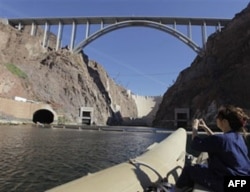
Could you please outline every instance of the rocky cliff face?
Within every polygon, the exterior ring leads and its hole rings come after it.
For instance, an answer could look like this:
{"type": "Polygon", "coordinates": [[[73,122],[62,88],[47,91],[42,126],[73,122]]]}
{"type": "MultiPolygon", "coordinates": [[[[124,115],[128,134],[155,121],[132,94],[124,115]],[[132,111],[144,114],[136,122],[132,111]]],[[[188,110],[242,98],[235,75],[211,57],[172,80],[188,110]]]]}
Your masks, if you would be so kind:
{"type": "MultiPolygon", "coordinates": [[[[32,100],[50,103],[56,112],[69,122],[76,122],[79,115],[79,108],[83,106],[94,108],[94,119],[95,123],[104,125],[110,120],[120,121],[122,117],[137,117],[137,111],[135,103],[131,96],[127,94],[127,90],[119,86],[113,81],[99,64],[93,61],[89,61],[86,55],[82,54],[73,54],[66,49],[62,49],[58,51],[48,50],[44,49],[41,45],[42,37],[42,32],[37,36],[30,36],[28,28],[19,31],[12,27],[0,23],[0,97],[11,98],[18,96],[32,100]],[[22,72],[23,76],[17,73],[10,72],[8,68],[11,64],[22,72]]],[[[53,48],[53,35],[50,43],[53,48]]]]}
{"type": "Polygon", "coordinates": [[[249,88],[250,76],[250,4],[248,7],[241,12],[235,15],[231,22],[220,32],[216,32],[209,37],[207,42],[205,55],[202,57],[197,56],[190,67],[180,72],[176,82],[172,87],[170,87],[164,95],[162,104],[160,106],[153,125],[165,127],[171,126],[167,120],[174,120],[174,108],[189,108],[191,117],[203,117],[209,122],[213,122],[219,106],[223,104],[232,104],[243,108],[248,111],[250,110],[250,90],[249,88]]]}

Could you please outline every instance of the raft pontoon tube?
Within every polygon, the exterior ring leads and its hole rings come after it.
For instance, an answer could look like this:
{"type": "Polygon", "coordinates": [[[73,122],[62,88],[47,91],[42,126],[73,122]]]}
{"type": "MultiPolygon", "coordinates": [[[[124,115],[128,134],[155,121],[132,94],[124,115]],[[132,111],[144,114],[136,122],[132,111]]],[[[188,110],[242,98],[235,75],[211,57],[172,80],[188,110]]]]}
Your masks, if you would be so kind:
{"type": "Polygon", "coordinates": [[[185,129],[179,128],[160,143],[155,143],[147,148],[146,152],[131,161],[125,162],[92,174],[89,174],[83,177],[59,186],[51,189],[46,192],[50,192],[99,192],[97,191],[106,192],[143,192],[145,188],[161,180],[161,178],[167,178],[169,183],[174,184],[178,178],[181,172],[185,162],[186,146],[187,134],[185,129]]]}

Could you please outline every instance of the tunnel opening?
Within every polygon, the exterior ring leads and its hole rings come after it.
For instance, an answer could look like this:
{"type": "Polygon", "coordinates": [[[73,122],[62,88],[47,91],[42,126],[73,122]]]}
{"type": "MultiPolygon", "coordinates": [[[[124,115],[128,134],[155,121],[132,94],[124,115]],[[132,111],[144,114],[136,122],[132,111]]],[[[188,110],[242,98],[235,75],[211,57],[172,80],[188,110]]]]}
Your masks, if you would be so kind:
{"type": "Polygon", "coordinates": [[[45,109],[41,109],[37,111],[33,114],[33,122],[35,123],[39,123],[37,122],[44,124],[51,124],[54,120],[54,114],[49,110],[45,109]]]}

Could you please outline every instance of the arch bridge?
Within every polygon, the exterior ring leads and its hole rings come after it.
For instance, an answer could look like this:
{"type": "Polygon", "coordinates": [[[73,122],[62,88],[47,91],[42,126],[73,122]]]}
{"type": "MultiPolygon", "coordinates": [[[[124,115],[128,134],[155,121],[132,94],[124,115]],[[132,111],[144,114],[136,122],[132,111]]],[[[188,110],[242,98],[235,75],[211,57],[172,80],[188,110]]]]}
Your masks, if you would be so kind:
{"type": "Polygon", "coordinates": [[[44,33],[43,37],[42,46],[44,47],[48,46],[48,41],[50,33],[51,26],[57,26],[56,45],[55,49],[57,50],[61,48],[63,32],[63,27],[67,25],[71,26],[70,40],[68,48],[73,52],[80,52],[83,48],[96,39],[110,32],[118,29],[127,27],[140,26],[154,28],[165,32],[175,37],[193,49],[196,53],[201,55],[206,48],[207,34],[207,26],[215,27],[215,31],[221,32],[221,29],[232,19],[208,18],[192,18],[170,17],[140,17],[136,16],[128,17],[114,17],[112,16],[108,17],[82,17],[62,18],[64,17],[56,18],[19,18],[7,19],[7,23],[21,30],[23,26],[30,25],[31,29],[30,34],[32,35],[36,35],[37,27],[42,25],[44,28],[44,33]],[[199,44],[192,39],[193,34],[192,29],[195,26],[201,27],[200,33],[202,45],[197,45],[199,44]],[[85,36],[80,37],[80,42],[76,45],[76,36],[77,28],[81,25],[85,25],[85,36]],[[95,25],[99,25],[99,28],[95,31],[91,33],[90,32],[91,27],[95,25]],[[187,28],[186,32],[183,32],[177,28],[180,27],[186,26],[187,28]]]}

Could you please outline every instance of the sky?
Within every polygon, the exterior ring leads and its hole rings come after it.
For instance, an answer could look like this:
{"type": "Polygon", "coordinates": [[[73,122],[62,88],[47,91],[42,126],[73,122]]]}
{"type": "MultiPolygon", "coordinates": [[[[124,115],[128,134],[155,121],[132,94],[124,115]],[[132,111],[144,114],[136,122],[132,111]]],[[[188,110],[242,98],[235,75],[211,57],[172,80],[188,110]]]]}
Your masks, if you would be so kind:
{"type": "MultiPolygon", "coordinates": [[[[112,31],[102,36],[85,47],[83,51],[88,55],[89,59],[94,60],[103,66],[103,67],[114,81],[125,88],[131,90],[132,93],[145,96],[154,96],[163,95],[167,90],[175,81],[181,71],[190,66],[197,55],[191,48],[171,35],[163,32],[159,30],[146,27],[130,27],[112,31]]],[[[153,16],[176,17],[217,18],[224,18],[231,19],[248,5],[249,1],[245,0],[0,0],[0,18],[18,18],[41,17],[107,16],[153,16]]],[[[196,30],[192,35],[195,40],[197,39],[197,44],[201,46],[201,31],[196,30]]],[[[70,37],[64,37],[65,44],[70,37]]],[[[213,32],[210,28],[208,34],[213,32]]],[[[84,35],[79,41],[84,40],[84,35]]]]}

